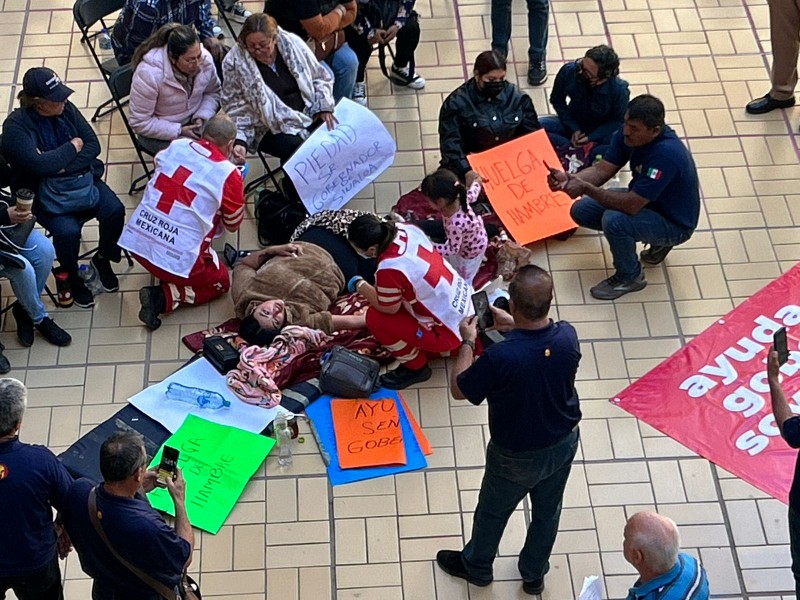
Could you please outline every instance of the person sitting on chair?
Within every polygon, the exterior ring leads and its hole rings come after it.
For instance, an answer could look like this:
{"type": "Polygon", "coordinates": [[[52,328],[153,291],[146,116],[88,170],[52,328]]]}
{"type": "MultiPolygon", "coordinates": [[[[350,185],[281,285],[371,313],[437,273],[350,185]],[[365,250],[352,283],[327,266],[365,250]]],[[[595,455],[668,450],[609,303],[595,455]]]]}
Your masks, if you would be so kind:
{"type": "Polygon", "coordinates": [[[420,30],[417,12],[413,11],[415,0],[359,0],[356,19],[352,26],[345,29],[346,40],[357,56],[359,61],[354,91],[352,99],[365,106],[367,102],[365,76],[365,70],[375,44],[384,46],[396,39],[396,45],[394,61],[390,68],[389,76],[396,85],[405,86],[415,90],[424,88],[426,81],[416,72],[410,73],[411,64],[420,38],[420,30]]]}
{"type": "Polygon", "coordinates": [[[113,292],[119,288],[119,282],[109,262],[119,262],[121,255],[117,242],[124,224],[125,208],[116,195],[102,179],[104,166],[98,158],[101,149],[97,136],[79,110],[68,99],[73,92],[50,68],[38,67],[27,70],[23,78],[23,88],[18,97],[20,105],[3,123],[2,151],[11,168],[11,188],[13,193],[22,188],[36,191],[33,212],[42,226],[51,233],[56,254],[61,267],[67,274],[70,294],[61,306],[71,305],[73,301],[81,307],[88,308],[94,305],[93,295],[78,275],[81,234],[84,223],[95,218],[99,224],[99,248],[91,260],[104,291],[113,292]]]}
{"type": "Polygon", "coordinates": [[[210,0],[127,0],[121,10],[111,33],[112,47],[119,66],[130,63],[136,49],[161,27],[169,23],[176,23],[192,26],[196,29],[202,44],[211,54],[215,61],[220,62],[225,54],[225,45],[213,35],[215,23],[210,14],[210,0]]]}
{"type": "Polygon", "coordinates": [[[241,173],[228,159],[236,134],[236,128],[225,114],[217,114],[207,122],[201,139],[178,138],[155,157],[155,171],[146,188],[141,201],[124,229],[120,242],[152,274],[160,280],[160,285],[140,288],[139,295],[141,306],[138,317],[151,331],[161,326],[160,314],[174,311],[181,305],[199,305],[215,299],[227,292],[230,286],[228,273],[211,246],[212,239],[224,229],[230,232],[238,231],[244,212],[244,193],[241,173]]]}
{"type": "Polygon", "coordinates": [[[330,73],[321,66],[306,43],[297,36],[278,27],[275,19],[263,13],[256,13],[246,19],[238,38],[238,43],[228,54],[223,63],[222,107],[234,121],[238,129],[234,157],[239,164],[244,164],[247,149],[254,153],[256,148],[285,162],[308,136],[315,125],[324,121],[330,130],[335,126],[334,116],[333,82],[330,73]]]}
{"type": "Polygon", "coordinates": [[[613,49],[604,44],[587,50],[583,58],[565,64],[559,71],[555,79],[550,97],[550,101],[558,116],[541,117],[540,122],[554,147],[565,146],[579,147],[594,142],[589,164],[599,155],[603,155],[614,133],[622,127],[630,95],[627,82],[619,77],[619,58],[613,49]]]}
{"type": "Polygon", "coordinates": [[[194,30],[188,26],[172,23],[163,26],[139,47],[134,54],[132,64],[135,69],[131,87],[129,107],[129,121],[142,147],[154,154],[166,148],[172,140],[183,137],[199,140],[203,124],[216,113],[219,105],[220,85],[212,58],[208,51],[202,47],[194,30]]]}
{"type": "Polygon", "coordinates": [[[282,28],[292,32],[313,45],[315,57],[321,62],[334,78],[333,96],[337,102],[342,98],[352,98],[354,89],[359,61],[355,53],[346,40],[344,29],[355,21],[357,9],[355,0],[265,0],[264,12],[272,16],[282,28]]]}

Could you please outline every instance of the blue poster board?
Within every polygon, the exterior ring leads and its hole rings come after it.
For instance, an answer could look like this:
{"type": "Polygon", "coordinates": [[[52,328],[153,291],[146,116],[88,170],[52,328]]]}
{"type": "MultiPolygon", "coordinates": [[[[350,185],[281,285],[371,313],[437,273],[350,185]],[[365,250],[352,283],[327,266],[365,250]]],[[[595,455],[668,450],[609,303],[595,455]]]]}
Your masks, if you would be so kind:
{"type": "Polygon", "coordinates": [[[340,469],[331,407],[332,395],[323,395],[305,409],[310,420],[322,452],[330,457],[330,461],[327,470],[331,482],[333,486],[422,469],[427,466],[427,461],[418,443],[400,398],[397,392],[381,388],[368,398],[373,399],[391,398],[395,400],[400,420],[406,454],[407,464],[381,467],[371,467],[351,469],[340,469]]]}

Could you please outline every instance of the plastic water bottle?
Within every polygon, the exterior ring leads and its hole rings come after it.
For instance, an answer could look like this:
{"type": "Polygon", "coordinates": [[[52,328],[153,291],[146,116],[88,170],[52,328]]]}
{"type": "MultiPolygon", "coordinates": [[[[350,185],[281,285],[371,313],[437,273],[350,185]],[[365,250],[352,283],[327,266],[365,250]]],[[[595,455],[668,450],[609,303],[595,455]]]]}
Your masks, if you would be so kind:
{"type": "Polygon", "coordinates": [[[108,32],[107,28],[103,27],[101,32],[98,36],[97,44],[100,49],[106,52],[112,50],[112,43],[111,38],[108,32]]]}
{"type": "Polygon", "coordinates": [[[204,409],[215,410],[222,408],[229,407],[231,403],[220,394],[216,392],[199,388],[190,387],[175,383],[169,383],[165,396],[170,400],[179,401],[197,406],[204,409]]]}
{"type": "Polygon", "coordinates": [[[96,270],[91,263],[80,265],[78,274],[79,278],[83,281],[86,287],[92,294],[94,296],[98,295],[102,290],[102,285],[100,281],[96,270]]]}
{"type": "Polygon", "coordinates": [[[292,437],[292,431],[289,425],[286,415],[282,413],[278,413],[273,423],[274,433],[278,448],[278,463],[280,467],[287,467],[292,464],[293,459],[290,445],[292,437]]]}

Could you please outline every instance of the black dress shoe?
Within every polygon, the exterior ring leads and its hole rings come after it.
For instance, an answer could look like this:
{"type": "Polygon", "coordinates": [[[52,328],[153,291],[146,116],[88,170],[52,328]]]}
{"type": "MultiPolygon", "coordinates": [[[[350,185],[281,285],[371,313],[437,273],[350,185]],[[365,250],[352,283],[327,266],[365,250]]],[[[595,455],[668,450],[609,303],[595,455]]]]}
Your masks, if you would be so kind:
{"type": "Polygon", "coordinates": [[[523,581],[523,591],[528,594],[533,595],[539,595],[543,592],[545,587],[544,582],[544,578],[534,580],[530,581],[523,581]]]}
{"type": "Polygon", "coordinates": [[[410,369],[404,365],[401,365],[395,369],[382,375],[379,380],[381,387],[393,390],[402,390],[414,384],[426,381],[432,376],[432,372],[428,364],[417,370],[410,369]]]}
{"type": "Polygon", "coordinates": [[[474,585],[481,587],[485,587],[492,583],[492,579],[486,580],[480,580],[470,576],[463,564],[461,552],[452,550],[440,550],[437,554],[436,559],[437,563],[442,570],[451,576],[461,578],[474,585]]]}
{"type": "Polygon", "coordinates": [[[785,100],[775,100],[768,94],[760,98],[752,100],[751,102],[747,104],[745,109],[747,113],[756,115],[760,114],[764,114],[776,109],[782,109],[789,108],[795,105],[795,98],[793,96],[785,100]]]}
{"type": "Polygon", "coordinates": [[[155,330],[159,328],[162,322],[159,316],[166,308],[166,299],[161,286],[148,286],[139,289],[139,298],[141,306],[138,316],[139,320],[150,330],[155,330]]]}

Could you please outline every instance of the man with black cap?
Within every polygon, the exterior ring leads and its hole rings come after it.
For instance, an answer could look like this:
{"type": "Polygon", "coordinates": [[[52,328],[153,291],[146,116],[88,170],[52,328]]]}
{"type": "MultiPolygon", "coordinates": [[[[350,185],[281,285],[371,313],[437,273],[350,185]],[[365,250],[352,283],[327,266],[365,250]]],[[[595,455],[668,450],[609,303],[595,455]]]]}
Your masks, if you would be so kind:
{"type": "Polygon", "coordinates": [[[117,244],[124,222],[125,210],[117,195],[101,180],[105,168],[98,158],[101,149],[96,135],[82,114],[67,98],[73,93],[49,67],[30,68],[23,77],[23,89],[19,94],[20,108],[14,111],[3,123],[2,152],[12,169],[10,185],[13,193],[23,188],[37,191],[33,211],[41,225],[51,233],[56,255],[62,269],[66,272],[71,294],[63,299],[62,306],[71,305],[73,301],[86,309],[94,305],[93,295],[78,275],[82,225],[92,219],[98,219],[99,249],[91,261],[104,291],[113,292],[120,287],[109,262],[119,262],[121,251],[117,244]]]}

